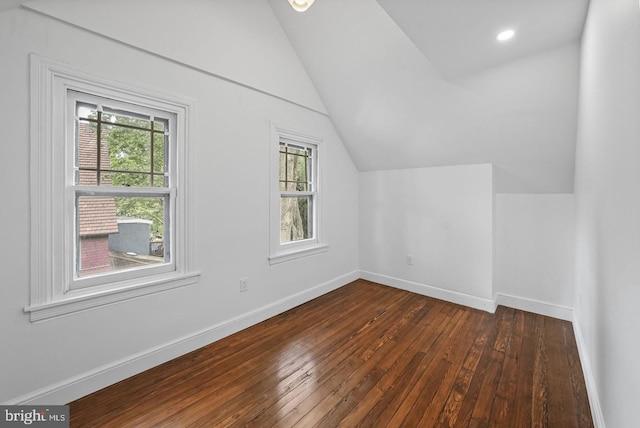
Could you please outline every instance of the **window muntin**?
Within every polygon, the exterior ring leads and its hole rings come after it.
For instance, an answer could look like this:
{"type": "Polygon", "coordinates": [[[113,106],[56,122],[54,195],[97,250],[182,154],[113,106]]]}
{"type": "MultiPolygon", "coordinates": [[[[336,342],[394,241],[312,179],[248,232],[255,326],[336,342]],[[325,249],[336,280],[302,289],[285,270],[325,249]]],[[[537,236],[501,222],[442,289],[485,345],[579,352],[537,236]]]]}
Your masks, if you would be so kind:
{"type": "Polygon", "coordinates": [[[73,132],[67,132],[74,140],[68,144],[73,148],[73,178],[69,186],[73,194],[73,223],[70,228],[74,245],[69,258],[72,272],[69,289],[77,289],[175,270],[175,262],[172,257],[173,227],[172,223],[175,192],[171,158],[172,149],[171,132],[175,118],[172,114],[79,92],[68,91],[68,101],[73,113],[73,132]]]}

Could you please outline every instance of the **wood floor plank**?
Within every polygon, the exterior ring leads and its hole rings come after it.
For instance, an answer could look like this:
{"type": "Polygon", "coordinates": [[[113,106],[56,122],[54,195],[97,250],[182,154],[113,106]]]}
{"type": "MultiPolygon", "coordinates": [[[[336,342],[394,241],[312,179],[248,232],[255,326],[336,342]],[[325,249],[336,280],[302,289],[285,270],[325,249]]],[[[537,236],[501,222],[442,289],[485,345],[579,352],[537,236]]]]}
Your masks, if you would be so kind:
{"type": "MultiPolygon", "coordinates": [[[[474,425],[479,425],[478,421],[472,418],[473,413],[481,393],[481,389],[485,380],[487,369],[491,367],[492,355],[495,351],[494,347],[499,329],[499,325],[496,321],[500,319],[503,308],[498,306],[496,313],[492,318],[490,323],[487,325],[486,338],[480,357],[476,367],[473,372],[473,376],[469,385],[468,390],[461,405],[460,403],[457,420],[461,425],[468,423],[474,425]]],[[[481,396],[482,400],[486,400],[491,397],[481,396]]]]}
{"type": "MultiPolygon", "coordinates": [[[[458,375],[462,369],[467,357],[467,353],[459,351],[467,349],[473,349],[474,341],[477,336],[479,324],[469,325],[468,320],[477,316],[481,313],[467,308],[465,310],[470,316],[462,319],[458,326],[458,330],[452,332],[454,339],[449,345],[443,357],[448,363],[442,377],[437,385],[432,386],[435,392],[428,402],[425,401],[428,395],[423,393],[421,400],[422,417],[419,421],[418,426],[429,427],[435,426],[437,421],[445,410],[445,406],[456,380],[458,375]]],[[[429,386],[425,386],[425,390],[428,390],[429,386]]]]}
{"type": "Polygon", "coordinates": [[[70,403],[71,427],[200,427],[271,427],[307,427],[490,426],[563,426],[593,427],[575,340],[570,323],[503,307],[491,314],[361,280],[359,280],[238,333],[97,392],[70,403]]]}
{"type": "Polygon", "coordinates": [[[440,321],[435,327],[433,334],[425,341],[422,347],[417,348],[418,355],[420,356],[420,361],[415,370],[412,370],[404,374],[401,381],[397,382],[394,389],[387,391],[393,397],[388,402],[382,412],[377,418],[380,423],[390,426],[399,426],[414,406],[414,404],[423,388],[424,383],[427,382],[433,373],[427,370],[428,367],[434,367],[439,361],[433,359],[455,324],[462,313],[462,311],[452,318],[444,309],[440,314],[440,321]]]}
{"type": "MultiPolygon", "coordinates": [[[[191,415],[201,414],[200,419],[207,419],[210,415],[214,415],[218,418],[230,418],[228,422],[232,421],[235,422],[241,416],[238,412],[240,408],[246,407],[245,401],[248,399],[254,404],[257,400],[255,386],[260,385],[260,381],[251,388],[247,389],[233,389],[235,385],[231,386],[232,390],[226,393],[233,397],[232,403],[223,403],[217,408],[213,408],[209,406],[205,409],[199,409],[198,406],[207,406],[207,401],[201,401],[188,408],[183,411],[183,415],[175,415],[180,420],[187,423],[197,423],[191,420],[191,415]],[[237,394],[232,394],[237,390],[237,394]]],[[[388,307],[381,310],[374,311],[371,316],[364,313],[361,314],[366,316],[358,319],[362,326],[354,335],[359,335],[369,334],[376,335],[375,331],[371,328],[374,323],[380,319],[386,319],[389,315],[388,307]]],[[[323,352],[317,348],[324,343],[326,351],[323,358],[317,361],[316,368],[325,363],[325,359],[333,348],[335,342],[325,342],[322,340],[323,334],[314,335],[313,340],[307,341],[307,345],[313,345],[313,351],[311,346],[305,346],[304,351],[318,353],[323,352]]],[[[295,366],[298,361],[293,360],[291,364],[283,365],[286,362],[291,360],[290,356],[285,355],[282,361],[275,361],[275,364],[270,364],[272,371],[268,373],[263,373],[262,377],[275,371],[279,374],[288,374],[295,366]]],[[[264,354],[259,357],[262,361],[270,354],[264,354]]],[[[331,329],[323,329],[323,333],[331,333],[331,329]]],[[[390,307],[400,303],[400,301],[390,303],[390,307]]],[[[336,366],[336,362],[330,362],[326,365],[336,366]]],[[[399,316],[400,312],[396,312],[393,316],[399,316]]],[[[321,394],[322,388],[315,391],[321,394]]],[[[245,382],[238,382],[238,385],[243,385],[245,382]]],[[[353,326],[354,319],[350,319],[351,322],[353,326]]],[[[257,361],[255,366],[260,367],[257,361]]],[[[269,352],[274,351],[271,348],[269,352]]],[[[359,342],[353,341],[354,344],[359,342]]],[[[354,337],[352,333],[350,337],[354,337]]]]}
{"type": "Polygon", "coordinates": [[[362,400],[354,410],[341,421],[339,426],[351,427],[358,426],[372,426],[373,421],[379,421],[378,413],[385,408],[388,397],[387,392],[392,389],[400,373],[415,354],[415,346],[423,342],[423,337],[433,331],[426,325],[418,330],[419,334],[415,334],[416,328],[425,318],[429,313],[429,319],[435,319],[432,304],[425,300],[425,304],[420,311],[414,311],[408,322],[404,323],[402,329],[395,329],[395,333],[390,342],[393,347],[383,360],[377,366],[385,371],[383,376],[362,400]]]}
{"type": "Polygon", "coordinates": [[[532,426],[531,418],[532,414],[532,402],[535,353],[535,315],[528,312],[519,312],[517,320],[521,320],[523,327],[523,334],[521,351],[519,355],[518,374],[518,383],[516,389],[515,402],[512,417],[515,427],[523,426],[532,426]]]}
{"type": "Polygon", "coordinates": [[[483,314],[479,322],[478,322],[473,343],[469,349],[453,383],[442,411],[438,417],[437,426],[454,426],[458,418],[461,406],[465,399],[470,403],[475,401],[475,397],[471,400],[466,397],[469,391],[470,386],[481,357],[483,348],[486,346],[489,336],[489,324],[491,317],[487,314],[483,314]]]}
{"type": "Polygon", "coordinates": [[[514,311],[511,319],[508,340],[505,344],[504,349],[504,357],[503,366],[497,388],[491,415],[492,422],[499,426],[514,426],[513,416],[516,405],[515,399],[519,377],[519,373],[518,369],[520,361],[520,356],[523,340],[523,323],[516,321],[522,318],[514,311]]]}
{"type": "MultiPolygon", "coordinates": [[[[504,357],[504,353],[492,349],[488,351],[488,361],[481,375],[482,380],[471,418],[478,423],[483,424],[488,424],[491,417],[497,388],[503,367],[504,357]]],[[[480,373],[476,372],[476,376],[480,373]]]]}
{"type": "MultiPolygon", "coordinates": [[[[371,368],[378,364],[383,353],[378,354],[376,359],[371,359],[364,361],[358,357],[359,351],[363,345],[371,343],[382,335],[386,325],[392,325],[402,317],[405,307],[401,305],[408,295],[391,301],[386,307],[376,310],[374,316],[363,324],[353,324],[355,333],[349,335],[349,345],[344,347],[332,360],[330,372],[332,376],[324,376],[318,379],[317,388],[311,392],[304,402],[292,409],[283,417],[283,425],[289,426],[301,419],[308,420],[307,413],[317,414],[316,405],[325,405],[327,400],[333,400],[337,402],[336,390],[342,390],[341,394],[345,394],[349,386],[349,381],[366,375],[371,368]],[[391,317],[389,309],[397,306],[399,310],[391,317]],[[335,368],[342,369],[336,373],[335,368]]],[[[409,302],[409,298],[404,302],[409,302]]]]}
{"type": "Polygon", "coordinates": [[[549,401],[548,378],[547,347],[544,339],[545,335],[544,317],[537,315],[535,325],[535,343],[533,373],[533,381],[531,417],[533,426],[549,426],[549,401]]]}
{"type": "MultiPolygon", "coordinates": [[[[231,336],[210,346],[171,361],[160,367],[151,370],[144,376],[135,376],[124,383],[117,384],[111,387],[115,391],[110,397],[93,404],[92,409],[97,415],[101,409],[104,416],[94,421],[96,426],[100,426],[104,419],[109,418],[109,410],[124,408],[128,405],[128,395],[134,395],[142,390],[146,391],[138,401],[138,407],[162,409],[154,412],[154,419],[146,422],[150,423],[166,417],[180,407],[187,407],[183,399],[192,400],[197,399],[197,394],[185,397],[180,388],[184,382],[190,382],[195,376],[203,381],[199,389],[207,392],[207,380],[212,373],[214,383],[221,388],[224,386],[224,378],[215,379],[215,375],[219,375],[233,378],[235,372],[226,370],[230,366],[241,373],[245,369],[236,364],[234,356],[240,349],[243,354],[243,361],[256,356],[261,357],[265,348],[269,349],[281,341],[282,329],[296,331],[297,327],[313,321],[317,317],[312,310],[299,312],[300,308],[295,308],[271,323],[253,326],[257,333],[255,337],[239,334],[231,336]]],[[[378,293],[382,291],[368,287],[346,296],[351,308],[357,308],[356,303],[370,293],[378,293]]],[[[133,427],[137,422],[124,415],[121,421],[116,419],[113,423],[130,423],[133,427]]],[[[349,311],[342,308],[336,312],[336,318],[348,317],[349,311]]],[[[325,308],[340,305],[341,299],[335,299],[326,303],[325,308]]],[[[310,307],[323,304],[324,299],[320,298],[310,302],[310,307]]],[[[82,401],[79,401],[77,411],[82,413],[82,401]]],[[[141,423],[145,417],[142,413],[139,417],[141,423]]]]}

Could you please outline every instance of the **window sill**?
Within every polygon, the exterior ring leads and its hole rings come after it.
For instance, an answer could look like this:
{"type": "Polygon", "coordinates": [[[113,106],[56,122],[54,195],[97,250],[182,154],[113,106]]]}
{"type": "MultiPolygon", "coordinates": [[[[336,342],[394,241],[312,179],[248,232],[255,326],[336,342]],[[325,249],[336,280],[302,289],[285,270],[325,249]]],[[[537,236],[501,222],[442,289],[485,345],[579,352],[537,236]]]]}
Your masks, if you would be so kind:
{"type": "Polygon", "coordinates": [[[323,253],[328,251],[330,245],[324,244],[319,244],[312,247],[298,248],[291,250],[279,252],[269,257],[269,261],[270,265],[277,264],[293,260],[318,254],[323,253]]]}
{"type": "Polygon", "coordinates": [[[107,290],[87,292],[83,289],[81,293],[72,291],[56,301],[24,307],[24,311],[30,313],[30,318],[32,322],[40,321],[70,314],[118,302],[124,301],[151,294],[197,283],[201,273],[197,273],[163,275],[152,278],[140,279],[133,285],[128,284],[107,290]]]}

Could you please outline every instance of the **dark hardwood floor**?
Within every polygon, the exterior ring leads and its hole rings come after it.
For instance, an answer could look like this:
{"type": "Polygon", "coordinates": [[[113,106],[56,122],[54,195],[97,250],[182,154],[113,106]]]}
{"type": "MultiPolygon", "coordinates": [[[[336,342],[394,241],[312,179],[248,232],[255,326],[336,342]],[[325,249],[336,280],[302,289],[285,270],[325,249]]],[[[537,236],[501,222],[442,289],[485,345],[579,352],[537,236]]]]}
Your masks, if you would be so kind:
{"type": "Polygon", "coordinates": [[[586,391],[572,327],[569,322],[502,307],[492,314],[364,281],[358,280],[337,290],[222,340],[70,403],[71,427],[187,427],[241,426],[262,427],[338,427],[424,427],[447,426],[474,427],[496,426],[513,427],[593,427],[586,391]]]}

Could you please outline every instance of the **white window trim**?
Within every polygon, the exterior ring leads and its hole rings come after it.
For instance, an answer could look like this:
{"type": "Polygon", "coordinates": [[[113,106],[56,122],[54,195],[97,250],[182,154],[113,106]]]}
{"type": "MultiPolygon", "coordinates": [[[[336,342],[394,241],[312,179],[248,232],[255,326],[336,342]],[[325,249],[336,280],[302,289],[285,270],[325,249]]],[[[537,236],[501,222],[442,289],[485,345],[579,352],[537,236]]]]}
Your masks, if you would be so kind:
{"type": "Polygon", "coordinates": [[[269,261],[271,265],[321,253],[328,251],[329,247],[325,240],[323,201],[323,164],[324,148],[322,147],[323,139],[286,127],[271,123],[271,143],[270,182],[270,250],[269,261]],[[281,193],[279,189],[279,159],[280,143],[283,139],[295,144],[308,145],[315,147],[315,175],[314,216],[313,222],[314,232],[313,238],[299,241],[280,244],[280,201],[281,193]]]}
{"type": "Polygon", "coordinates": [[[31,79],[30,124],[31,254],[30,300],[24,311],[30,313],[31,321],[38,321],[196,283],[200,274],[192,270],[189,262],[193,244],[189,207],[188,194],[191,179],[186,172],[189,168],[188,136],[193,101],[166,95],[97,77],[75,69],[66,64],[32,54],[30,58],[31,79]],[[175,271],[124,280],[92,287],[69,290],[71,280],[67,262],[69,255],[69,222],[66,214],[69,207],[65,207],[66,193],[66,174],[70,148],[66,137],[67,94],[69,90],[81,92],[165,111],[176,115],[176,134],[178,149],[176,161],[176,176],[178,192],[176,196],[174,225],[175,231],[175,271]]]}

